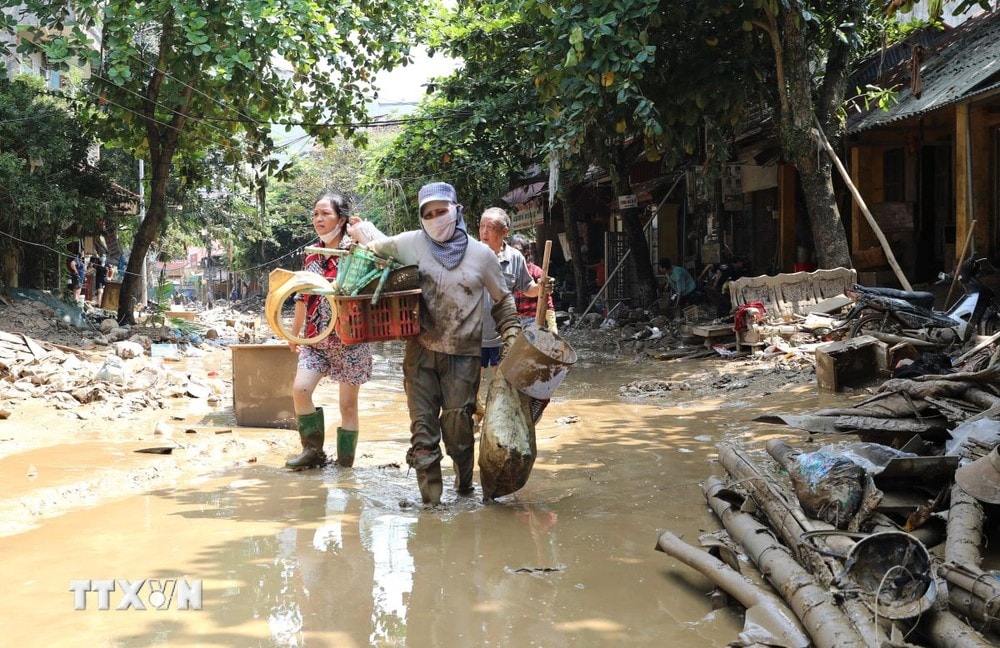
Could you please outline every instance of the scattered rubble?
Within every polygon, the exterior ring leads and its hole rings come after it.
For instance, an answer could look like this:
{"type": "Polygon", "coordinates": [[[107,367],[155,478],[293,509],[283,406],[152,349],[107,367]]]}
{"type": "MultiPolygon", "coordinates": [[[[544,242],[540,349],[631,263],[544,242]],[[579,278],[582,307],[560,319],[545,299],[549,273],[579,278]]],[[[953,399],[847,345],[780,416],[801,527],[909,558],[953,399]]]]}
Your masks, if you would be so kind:
{"type": "MultiPolygon", "coordinates": [[[[984,570],[985,526],[1000,499],[1000,349],[994,349],[998,335],[963,354],[955,365],[907,356],[894,365],[898,376],[877,384],[870,398],[851,405],[804,414],[768,414],[755,420],[802,429],[809,434],[797,440],[770,438],[765,453],[752,452],[729,442],[719,445],[719,460],[729,479],[709,478],[703,487],[707,501],[725,527],[727,552],[720,552],[718,533],[701,541],[711,554],[726,561],[722,566],[667,532],[662,533],[657,547],[701,571],[747,608],[747,631],[740,635],[740,644],[840,646],[907,645],[996,646],[1000,636],[1000,572],[984,570]],[[780,596],[780,601],[761,596],[761,574],[780,596]],[[756,578],[739,574],[750,563],[760,571],[756,578]]],[[[872,365],[869,380],[878,374],[872,365]]]]}
{"type": "Polygon", "coordinates": [[[169,310],[155,323],[120,327],[112,312],[86,305],[82,311],[75,306],[37,297],[33,292],[21,291],[29,297],[0,304],[0,400],[7,416],[13,403],[25,399],[39,399],[59,409],[71,410],[81,419],[96,417],[112,419],[126,412],[167,407],[167,399],[185,396],[215,402],[223,399],[230,386],[217,378],[189,375],[166,364],[204,355],[205,345],[220,346],[233,343],[261,343],[271,336],[260,325],[261,317],[236,310],[221,301],[215,309],[198,311],[196,321],[173,319],[169,310]]]}

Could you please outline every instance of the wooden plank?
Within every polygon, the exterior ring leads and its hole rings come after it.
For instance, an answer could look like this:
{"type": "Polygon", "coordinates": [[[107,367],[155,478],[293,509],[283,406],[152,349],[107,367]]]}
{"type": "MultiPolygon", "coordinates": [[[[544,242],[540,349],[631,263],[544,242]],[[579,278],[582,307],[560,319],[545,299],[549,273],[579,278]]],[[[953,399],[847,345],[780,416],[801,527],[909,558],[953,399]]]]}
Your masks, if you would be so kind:
{"type": "Polygon", "coordinates": [[[703,337],[720,337],[726,335],[732,335],[734,330],[732,325],[720,324],[716,325],[689,325],[688,330],[691,334],[703,337]]]}
{"type": "Polygon", "coordinates": [[[845,306],[854,302],[851,298],[842,295],[825,299],[814,305],[805,309],[804,314],[827,314],[839,311],[845,306]]]}

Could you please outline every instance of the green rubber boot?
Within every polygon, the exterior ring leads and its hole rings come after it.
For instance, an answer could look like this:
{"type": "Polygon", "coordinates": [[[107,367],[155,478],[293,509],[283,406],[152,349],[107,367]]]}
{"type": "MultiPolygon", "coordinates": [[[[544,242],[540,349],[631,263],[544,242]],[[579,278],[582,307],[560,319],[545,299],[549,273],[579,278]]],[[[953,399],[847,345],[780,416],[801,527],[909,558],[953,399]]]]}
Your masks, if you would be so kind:
{"type": "Polygon", "coordinates": [[[337,464],[342,467],[352,467],[354,462],[355,454],[359,435],[359,431],[355,430],[349,430],[339,427],[337,429],[337,464]]]}
{"type": "Polygon", "coordinates": [[[443,489],[442,473],[441,468],[440,461],[437,461],[425,469],[416,469],[417,479],[423,503],[426,506],[439,506],[443,489]]]}
{"type": "Polygon", "coordinates": [[[297,425],[303,448],[302,453],[286,462],[286,467],[295,470],[299,470],[323,466],[326,462],[327,458],[323,450],[323,446],[325,439],[325,423],[322,409],[317,408],[313,413],[297,416],[297,425]]]}

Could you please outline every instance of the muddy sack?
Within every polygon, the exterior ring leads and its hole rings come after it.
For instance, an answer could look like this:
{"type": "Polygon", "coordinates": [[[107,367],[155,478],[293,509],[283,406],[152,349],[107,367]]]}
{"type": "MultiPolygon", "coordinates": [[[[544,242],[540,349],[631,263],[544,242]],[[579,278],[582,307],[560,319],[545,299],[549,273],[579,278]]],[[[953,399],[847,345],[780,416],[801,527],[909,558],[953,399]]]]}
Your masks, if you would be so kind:
{"type": "Polygon", "coordinates": [[[499,371],[494,371],[488,389],[480,439],[479,458],[480,477],[484,500],[490,500],[515,492],[524,486],[530,474],[536,455],[536,441],[531,412],[531,398],[518,392],[499,371]]]}
{"type": "Polygon", "coordinates": [[[828,455],[820,451],[800,454],[786,467],[796,495],[804,510],[810,517],[824,521],[843,529],[858,509],[864,489],[865,470],[847,458],[828,455]]]}

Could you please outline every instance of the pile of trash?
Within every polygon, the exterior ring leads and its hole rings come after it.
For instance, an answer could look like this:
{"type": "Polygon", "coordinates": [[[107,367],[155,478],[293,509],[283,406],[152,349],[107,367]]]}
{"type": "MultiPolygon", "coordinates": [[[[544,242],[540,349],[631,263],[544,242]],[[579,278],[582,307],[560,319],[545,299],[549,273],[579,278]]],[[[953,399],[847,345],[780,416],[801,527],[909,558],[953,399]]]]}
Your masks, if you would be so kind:
{"type": "Polygon", "coordinates": [[[606,350],[613,350],[620,353],[624,352],[641,353],[673,348],[696,341],[684,333],[684,325],[693,319],[703,319],[696,315],[674,319],[650,309],[638,308],[620,308],[607,316],[597,313],[589,313],[581,317],[569,314],[565,325],[560,324],[560,334],[581,337],[593,337],[593,332],[599,332],[597,339],[606,350]]]}
{"type": "Polygon", "coordinates": [[[707,552],[690,546],[669,532],[661,534],[657,547],[700,571],[748,609],[739,645],[825,646],[938,645],[995,646],[1000,642],[1000,572],[983,569],[987,532],[1000,507],[1000,350],[982,348],[951,368],[926,362],[924,372],[883,382],[872,397],[851,406],[805,414],[765,415],[755,420],[794,427],[810,433],[796,442],[772,437],[763,452],[751,452],[730,442],[719,445],[719,459],[727,478],[712,477],[702,485],[706,499],[725,529],[700,539],[707,552]]]}

